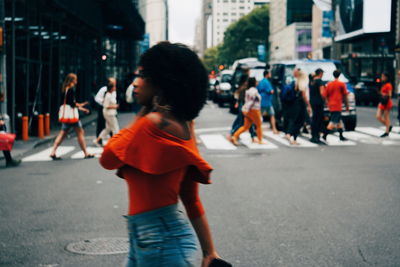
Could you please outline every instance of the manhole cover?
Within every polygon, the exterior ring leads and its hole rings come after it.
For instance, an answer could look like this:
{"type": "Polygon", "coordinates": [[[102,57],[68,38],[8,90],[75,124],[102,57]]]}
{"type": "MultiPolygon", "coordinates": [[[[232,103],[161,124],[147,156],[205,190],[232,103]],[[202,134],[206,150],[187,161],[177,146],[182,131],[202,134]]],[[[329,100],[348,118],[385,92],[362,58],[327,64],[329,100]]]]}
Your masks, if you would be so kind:
{"type": "Polygon", "coordinates": [[[68,244],[66,250],[74,253],[90,255],[105,255],[118,254],[127,253],[129,249],[129,240],[126,238],[98,238],[94,239],[90,239],[68,244]]]}

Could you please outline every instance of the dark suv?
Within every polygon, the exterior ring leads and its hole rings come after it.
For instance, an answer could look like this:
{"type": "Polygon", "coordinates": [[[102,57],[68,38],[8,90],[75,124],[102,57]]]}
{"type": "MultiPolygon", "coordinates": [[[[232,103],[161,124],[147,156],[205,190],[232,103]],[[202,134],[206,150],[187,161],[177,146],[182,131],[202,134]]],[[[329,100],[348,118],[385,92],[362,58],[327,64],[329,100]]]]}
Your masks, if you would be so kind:
{"type": "MultiPolygon", "coordinates": [[[[272,83],[277,93],[273,95],[273,104],[276,112],[276,116],[278,127],[283,125],[282,119],[282,105],[279,97],[281,89],[294,81],[293,72],[296,67],[306,72],[307,75],[314,72],[318,68],[324,69],[324,73],[322,80],[326,83],[334,80],[333,75],[333,71],[337,69],[342,69],[340,61],[330,60],[296,60],[294,61],[281,61],[273,63],[271,72],[272,74],[272,83]]],[[[345,106],[343,103],[342,116],[344,126],[347,131],[352,131],[355,129],[357,121],[356,108],[354,89],[346,75],[343,72],[339,79],[347,84],[349,107],[349,111],[347,111],[345,106]]],[[[327,107],[325,107],[325,113],[326,117],[329,117],[329,112],[327,107]]]]}

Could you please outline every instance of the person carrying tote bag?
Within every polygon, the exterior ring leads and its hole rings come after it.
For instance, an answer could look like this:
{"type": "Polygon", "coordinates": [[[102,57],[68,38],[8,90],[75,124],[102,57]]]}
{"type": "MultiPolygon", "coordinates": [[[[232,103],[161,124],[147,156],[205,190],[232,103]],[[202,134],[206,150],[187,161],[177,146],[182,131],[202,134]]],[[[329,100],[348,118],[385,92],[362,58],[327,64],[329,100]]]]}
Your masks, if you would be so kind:
{"type": "Polygon", "coordinates": [[[62,104],[59,111],[59,120],[62,124],[61,130],[59,134],[55,140],[50,156],[54,160],[60,160],[61,158],[56,156],[56,151],[58,147],[62,142],[66,136],[69,130],[73,127],[75,131],[77,136],[78,142],[86,158],[92,158],[95,156],[87,152],[85,139],[84,136],[84,132],[81,121],[79,120],[79,116],[78,109],[86,113],[90,113],[88,109],[84,108],[89,102],[79,103],[76,102],[75,93],[75,87],[78,81],[75,73],[71,73],[67,75],[62,86],[62,91],[64,94],[63,106],[62,104]]]}

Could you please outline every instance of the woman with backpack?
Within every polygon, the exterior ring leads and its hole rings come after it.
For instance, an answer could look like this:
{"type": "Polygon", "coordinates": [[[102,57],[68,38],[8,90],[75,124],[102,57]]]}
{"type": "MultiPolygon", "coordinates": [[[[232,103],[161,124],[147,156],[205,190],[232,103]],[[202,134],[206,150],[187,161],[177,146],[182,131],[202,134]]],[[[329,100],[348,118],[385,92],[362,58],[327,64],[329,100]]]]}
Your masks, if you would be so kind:
{"type": "Polygon", "coordinates": [[[293,92],[287,92],[293,95],[292,100],[286,103],[286,111],[287,127],[286,136],[285,136],[292,145],[298,145],[297,138],[304,123],[306,115],[306,109],[309,114],[311,111],[311,107],[307,96],[308,84],[308,78],[305,72],[300,69],[296,69],[293,75],[297,78],[292,87],[293,88],[287,89],[293,92]]]}

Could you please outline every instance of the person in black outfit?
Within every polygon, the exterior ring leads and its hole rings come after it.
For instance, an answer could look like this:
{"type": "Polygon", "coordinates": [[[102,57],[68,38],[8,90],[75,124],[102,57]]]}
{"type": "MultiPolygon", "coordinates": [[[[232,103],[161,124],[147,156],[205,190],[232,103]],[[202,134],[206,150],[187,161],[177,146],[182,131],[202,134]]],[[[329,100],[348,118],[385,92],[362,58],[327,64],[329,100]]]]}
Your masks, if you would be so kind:
{"type": "Polygon", "coordinates": [[[310,102],[312,110],[311,133],[312,137],[311,137],[310,141],[317,144],[322,143],[320,140],[320,132],[327,132],[322,128],[326,128],[323,126],[324,108],[324,100],[322,96],[325,87],[323,82],[321,79],[324,73],[322,69],[318,68],[315,72],[315,76],[313,78],[310,82],[309,88],[310,96],[310,102]]]}
{"type": "Polygon", "coordinates": [[[286,114],[288,121],[287,127],[287,131],[285,136],[292,145],[298,145],[297,138],[300,133],[300,130],[304,123],[306,115],[306,112],[310,113],[311,109],[306,92],[308,89],[308,78],[305,73],[305,72],[297,68],[292,75],[297,78],[294,85],[295,96],[294,100],[289,104],[285,107],[288,109],[286,114]]]}
{"type": "MultiPolygon", "coordinates": [[[[13,167],[18,166],[21,162],[21,160],[16,160],[12,158],[11,153],[11,152],[7,150],[3,150],[4,157],[6,161],[6,167],[13,167]]],[[[5,119],[3,115],[0,111],[0,132],[5,132],[7,131],[5,123],[5,119]]],[[[3,103],[4,101],[4,93],[2,92],[0,92],[0,103],[3,103]]]]}

